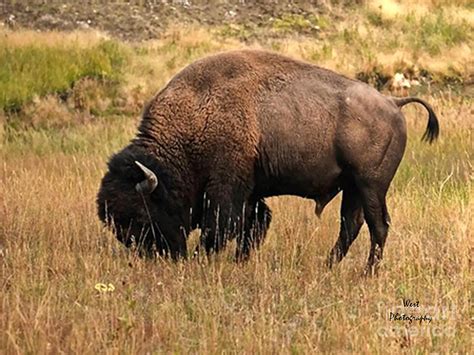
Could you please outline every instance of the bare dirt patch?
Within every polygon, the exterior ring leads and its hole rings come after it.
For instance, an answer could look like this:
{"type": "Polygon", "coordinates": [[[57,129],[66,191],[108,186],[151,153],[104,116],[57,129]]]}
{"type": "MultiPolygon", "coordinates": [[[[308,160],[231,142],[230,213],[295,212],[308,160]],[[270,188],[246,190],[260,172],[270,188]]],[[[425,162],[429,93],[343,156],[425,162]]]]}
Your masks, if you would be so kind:
{"type": "MultiPolygon", "coordinates": [[[[69,1],[60,3],[34,4],[25,5],[18,2],[8,2],[0,5],[0,22],[5,26],[14,28],[19,27],[30,28],[40,30],[74,30],[91,28],[101,30],[117,38],[133,41],[137,41],[158,38],[163,34],[166,29],[173,25],[197,24],[201,25],[214,26],[233,24],[257,27],[265,27],[271,25],[274,20],[286,15],[296,15],[304,19],[328,11],[328,6],[319,1],[304,2],[300,4],[281,2],[256,3],[248,1],[238,1],[215,4],[199,4],[192,1],[141,1],[134,3],[123,2],[87,4],[69,1]]],[[[295,31],[308,32],[307,28],[296,28],[295,31]]]]}

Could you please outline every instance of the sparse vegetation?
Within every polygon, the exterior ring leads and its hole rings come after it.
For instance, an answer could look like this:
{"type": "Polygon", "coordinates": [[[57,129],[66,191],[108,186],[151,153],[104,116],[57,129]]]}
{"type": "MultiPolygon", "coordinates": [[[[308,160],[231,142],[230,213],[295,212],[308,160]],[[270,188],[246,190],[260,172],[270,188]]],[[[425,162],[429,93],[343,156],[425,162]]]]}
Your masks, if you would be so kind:
{"type": "Polygon", "coordinates": [[[323,17],[315,15],[310,15],[306,17],[301,15],[291,14],[285,14],[280,18],[274,20],[272,25],[275,30],[289,34],[292,33],[313,33],[327,28],[329,24],[329,20],[323,17]]]}
{"type": "Polygon", "coordinates": [[[471,29],[466,21],[455,21],[451,20],[444,15],[443,11],[440,10],[431,15],[418,18],[411,13],[406,16],[405,21],[401,21],[401,30],[408,34],[408,39],[412,44],[415,51],[423,50],[432,55],[440,54],[441,50],[445,50],[457,44],[465,42],[472,36],[471,29]]]}
{"type": "MultiPolygon", "coordinates": [[[[472,22],[469,1],[420,1],[416,5],[403,1],[373,1],[341,10],[334,0],[331,14],[309,18],[291,13],[263,26],[236,24],[194,27],[168,28],[159,40],[127,43],[92,32],[63,32],[1,31],[0,50],[0,349],[6,353],[230,353],[468,353],[472,350],[473,206],[474,157],[472,148],[474,125],[472,98],[472,22]],[[274,215],[267,242],[249,262],[239,265],[232,262],[233,246],[213,260],[195,259],[175,264],[165,260],[150,263],[123,249],[111,233],[102,228],[96,214],[95,198],[107,157],[132,139],[143,104],[185,65],[204,55],[247,46],[277,50],[365,80],[386,91],[386,83],[396,71],[420,80],[421,86],[412,88],[412,94],[422,94],[440,116],[441,139],[432,146],[419,142],[426,124],[425,111],[414,106],[403,108],[407,118],[409,141],[404,158],[390,190],[388,203],[392,221],[384,262],[378,277],[366,279],[360,275],[368,253],[368,232],[365,228],[338,269],[328,272],[323,263],[338,234],[339,197],[330,204],[319,221],[314,214],[314,202],[290,197],[270,199],[274,215]],[[403,297],[420,301],[421,308],[436,318],[429,325],[388,321],[388,312],[400,307],[403,297]],[[114,285],[104,291],[94,286],[99,283],[114,285]]],[[[195,233],[188,242],[191,251],[198,241],[195,233]]]]}

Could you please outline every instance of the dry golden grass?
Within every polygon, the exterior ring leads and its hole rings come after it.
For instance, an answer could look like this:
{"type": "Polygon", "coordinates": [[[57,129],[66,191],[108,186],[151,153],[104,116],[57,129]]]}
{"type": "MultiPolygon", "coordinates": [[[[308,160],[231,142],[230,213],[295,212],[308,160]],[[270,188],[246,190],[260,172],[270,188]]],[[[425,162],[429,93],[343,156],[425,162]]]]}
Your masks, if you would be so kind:
{"type": "Polygon", "coordinates": [[[42,47],[69,47],[90,48],[95,46],[105,39],[109,39],[108,35],[102,32],[95,30],[80,30],[68,32],[52,31],[44,32],[40,32],[29,30],[14,31],[2,27],[0,30],[0,37],[2,42],[12,47],[23,47],[36,46],[40,43],[42,47]]]}
{"type": "Polygon", "coordinates": [[[367,5],[370,9],[380,11],[385,16],[392,19],[412,13],[418,16],[425,16],[434,10],[441,8],[443,8],[443,11],[449,15],[468,22],[472,25],[474,25],[474,15],[472,11],[472,0],[466,0],[455,1],[451,0],[419,0],[415,2],[407,0],[368,0],[367,5]],[[471,9],[466,7],[471,4],[471,9]]]}

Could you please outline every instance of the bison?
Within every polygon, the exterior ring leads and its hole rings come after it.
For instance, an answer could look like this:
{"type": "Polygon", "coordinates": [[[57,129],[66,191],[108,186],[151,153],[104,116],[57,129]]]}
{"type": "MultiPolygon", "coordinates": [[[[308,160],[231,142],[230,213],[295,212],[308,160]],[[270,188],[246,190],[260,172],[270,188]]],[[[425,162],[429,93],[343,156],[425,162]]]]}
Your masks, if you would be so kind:
{"type": "Polygon", "coordinates": [[[339,236],[326,261],[329,267],[341,261],[357,236],[364,221],[368,224],[371,243],[367,266],[372,271],[382,258],[390,220],[386,204],[386,193],[404,153],[407,137],[405,119],[399,108],[413,101],[424,106],[429,114],[424,139],[432,142],[439,134],[438,119],[429,104],[416,97],[397,98],[384,96],[368,85],[314,65],[269,52],[254,50],[238,50],[214,55],[194,62],[177,74],[145,107],[137,135],[130,144],[110,159],[107,172],[103,178],[97,199],[99,218],[114,230],[119,240],[127,246],[135,242],[142,254],[165,255],[178,259],[187,255],[186,237],[194,229],[201,228],[200,247],[208,253],[219,252],[231,238],[236,238],[236,260],[247,259],[251,250],[263,242],[271,221],[271,211],[265,203],[266,196],[293,195],[315,200],[315,214],[320,215],[325,207],[338,193],[342,192],[339,236]]]}

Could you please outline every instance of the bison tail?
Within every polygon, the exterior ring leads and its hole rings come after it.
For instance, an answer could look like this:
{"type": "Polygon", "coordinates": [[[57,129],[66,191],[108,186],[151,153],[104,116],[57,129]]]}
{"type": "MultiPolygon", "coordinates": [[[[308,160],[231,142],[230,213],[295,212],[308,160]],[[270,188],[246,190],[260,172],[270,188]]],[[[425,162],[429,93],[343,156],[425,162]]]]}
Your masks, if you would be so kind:
{"type": "Polygon", "coordinates": [[[422,138],[423,141],[427,141],[431,143],[438,138],[439,134],[439,124],[438,119],[432,108],[428,103],[421,99],[414,97],[407,97],[405,98],[393,98],[396,105],[400,108],[409,103],[415,102],[419,103],[425,107],[429,114],[427,127],[425,132],[422,138]]]}

